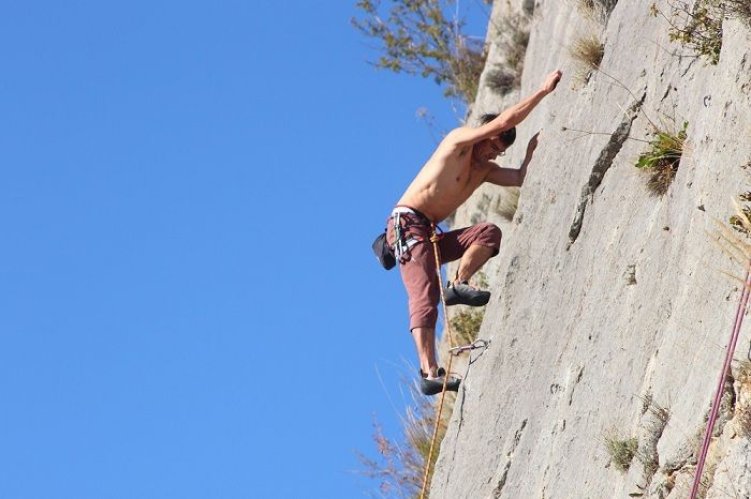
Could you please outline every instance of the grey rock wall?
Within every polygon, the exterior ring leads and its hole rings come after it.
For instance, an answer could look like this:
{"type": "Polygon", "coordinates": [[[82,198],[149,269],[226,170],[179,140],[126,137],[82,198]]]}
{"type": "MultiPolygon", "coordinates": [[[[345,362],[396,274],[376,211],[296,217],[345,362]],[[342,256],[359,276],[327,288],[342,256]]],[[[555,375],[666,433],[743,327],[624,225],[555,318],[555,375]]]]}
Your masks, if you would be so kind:
{"type": "MultiPolygon", "coordinates": [[[[717,243],[717,222],[726,222],[734,210],[731,198],[750,189],[751,179],[741,166],[751,162],[751,29],[739,20],[725,20],[720,64],[711,66],[669,40],[666,21],[648,15],[652,0],[620,0],[606,22],[599,25],[577,11],[574,0],[498,1],[494,7],[493,23],[514,12],[535,8],[520,94],[534,91],[548,72],[561,67],[565,78],[520,127],[516,144],[502,161],[510,166],[521,163],[528,137],[543,129],[513,222],[506,222],[496,211],[507,190],[485,185],[455,216],[453,225],[462,226],[481,218],[497,222],[505,232],[502,251],[485,269],[493,294],[479,335],[493,344],[470,368],[454,408],[431,486],[432,498],[687,498],[700,442],[743,284],[725,272],[743,277],[743,270],[717,243]],[[688,121],[687,146],[675,180],[663,198],[648,193],[645,173],[633,167],[650,132],[650,121],[664,127],[688,121]],[[575,64],[567,50],[580,35],[595,32],[605,41],[604,59],[587,84],[571,85],[575,64]],[[617,470],[605,445],[606,438],[638,438],[638,453],[627,472],[617,470]]],[[[743,394],[738,380],[729,379],[708,465],[706,497],[751,497],[751,441],[738,430],[735,408],[743,394]]],[[[518,93],[500,99],[483,82],[472,115],[495,111],[519,99],[518,93]]],[[[733,370],[735,377],[751,341],[748,322],[743,328],[733,370]]],[[[504,56],[497,47],[491,48],[489,67],[504,56]]]]}

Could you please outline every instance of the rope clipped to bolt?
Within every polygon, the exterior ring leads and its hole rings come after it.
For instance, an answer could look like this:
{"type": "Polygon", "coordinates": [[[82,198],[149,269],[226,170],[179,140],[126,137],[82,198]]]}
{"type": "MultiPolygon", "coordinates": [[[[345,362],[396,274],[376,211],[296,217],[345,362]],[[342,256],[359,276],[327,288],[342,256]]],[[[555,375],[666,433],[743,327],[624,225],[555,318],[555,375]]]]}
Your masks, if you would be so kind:
{"type": "MultiPolygon", "coordinates": [[[[449,355],[449,358],[438,408],[430,447],[426,462],[423,483],[420,495],[420,499],[425,499],[426,495],[431,465],[432,457],[437,439],[445,397],[447,384],[451,368],[454,355],[449,355]]],[[[438,244],[440,238],[435,229],[435,224],[432,227],[432,235],[430,240],[433,245],[436,265],[436,276],[438,281],[446,334],[448,336],[449,346],[453,351],[454,343],[449,321],[447,319],[447,308],[441,275],[440,250],[438,244]]]]}

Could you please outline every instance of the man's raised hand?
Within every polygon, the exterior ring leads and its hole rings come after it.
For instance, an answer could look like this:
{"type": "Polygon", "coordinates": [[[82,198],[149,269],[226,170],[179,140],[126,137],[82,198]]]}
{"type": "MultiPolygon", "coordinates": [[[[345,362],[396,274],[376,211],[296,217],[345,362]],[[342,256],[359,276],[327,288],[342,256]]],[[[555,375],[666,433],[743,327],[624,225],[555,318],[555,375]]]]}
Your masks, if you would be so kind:
{"type": "Polygon", "coordinates": [[[542,87],[547,94],[551,93],[556,87],[562,76],[562,72],[560,70],[556,70],[548,75],[542,87]]]}

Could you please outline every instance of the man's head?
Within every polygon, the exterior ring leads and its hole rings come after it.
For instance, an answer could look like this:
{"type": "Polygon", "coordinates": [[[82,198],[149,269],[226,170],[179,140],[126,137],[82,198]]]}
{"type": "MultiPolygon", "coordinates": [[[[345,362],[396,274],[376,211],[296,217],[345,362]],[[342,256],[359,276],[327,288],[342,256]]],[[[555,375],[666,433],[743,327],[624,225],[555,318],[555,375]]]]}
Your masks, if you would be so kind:
{"type": "MultiPolygon", "coordinates": [[[[498,135],[489,139],[485,139],[475,144],[473,151],[476,158],[483,161],[491,160],[503,152],[514,143],[516,136],[516,129],[513,127],[502,132],[498,135]]],[[[481,125],[487,124],[498,116],[497,114],[486,114],[480,117],[480,121],[481,125]]]]}
{"type": "MultiPolygon", "coordinates": [[[[510,147],[514,143],[516,136],[516,128],[512,127],[498,135],[498,137],[503,144],[504,144],[506,148],[510,147]]],[[[494,119],[499,115],[497,114],[485,114],[480,117],[480,124],[483,125],[488,123],[494,119]]]]}

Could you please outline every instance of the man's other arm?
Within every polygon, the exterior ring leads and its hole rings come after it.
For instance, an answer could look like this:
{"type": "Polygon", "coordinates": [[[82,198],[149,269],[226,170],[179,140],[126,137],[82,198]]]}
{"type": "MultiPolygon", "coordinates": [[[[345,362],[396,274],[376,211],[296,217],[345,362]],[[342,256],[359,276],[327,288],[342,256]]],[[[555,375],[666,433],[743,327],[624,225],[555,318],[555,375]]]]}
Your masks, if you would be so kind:
{"type": "Polygon", "coordinates": [[[497,185],[504,186],[515,186],[520,187],[523,183],[526,176],[528,166],[531,161],[535,150],[538,144],[538,140],[539,132],[530,139],[528,144],[526,154],[521,166],[519,169],[503,168],[497,165],[490,169],[484,181],[497,185]]]}

